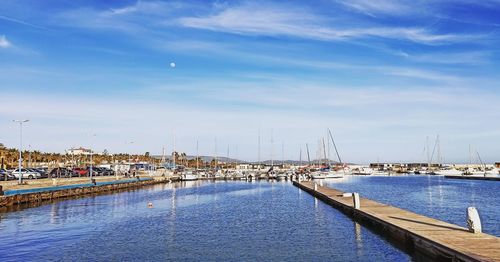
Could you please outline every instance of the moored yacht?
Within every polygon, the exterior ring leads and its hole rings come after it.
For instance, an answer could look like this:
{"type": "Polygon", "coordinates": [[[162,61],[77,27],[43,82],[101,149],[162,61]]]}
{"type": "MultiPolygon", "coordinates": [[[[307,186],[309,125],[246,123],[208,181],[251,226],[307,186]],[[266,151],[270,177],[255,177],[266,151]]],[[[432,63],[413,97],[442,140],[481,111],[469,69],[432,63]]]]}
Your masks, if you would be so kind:
{"type": "Polygon", "coordinates": [[[437,175],[447,176],[454,175],[462,175],[463,172],[460,171],[454,168],[449,168],[451,169],[444,169],[438,170],[434,172],[436,176],[437,175]]]}
{"type": "Polygon", "coordinates": [[[179,178],[183,181],[189,181],[198,180],[198,175],[197,175],[191,171],[187,171],[180,175],[182,176],[179,178]]]}

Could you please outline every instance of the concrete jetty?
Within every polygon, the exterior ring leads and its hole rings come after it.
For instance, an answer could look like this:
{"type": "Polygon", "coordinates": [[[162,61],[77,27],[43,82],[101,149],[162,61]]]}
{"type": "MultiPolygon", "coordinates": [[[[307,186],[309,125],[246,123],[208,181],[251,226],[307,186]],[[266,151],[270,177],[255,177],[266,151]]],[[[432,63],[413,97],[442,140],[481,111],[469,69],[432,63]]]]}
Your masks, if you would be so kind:
{"type": "MultiPolygon", "coordinates": [[[[315,191],[315,183],[310,181],[300,182],[294,181],[293,184],[298,187],[355,219],[357,221],[373,226],[384,234],[409,248],[422,253],[437,261],[500,261],[500,238],[482,233],[471,233],[465,228],[421,215],[405,210],[360,197],[360,208],[355,210],[352,196],[348,197],[344,192],[335,189],[317,185],[315,191]]],[[[464,211],[464,222],[465,220],[465,209],[464,211]]]]}

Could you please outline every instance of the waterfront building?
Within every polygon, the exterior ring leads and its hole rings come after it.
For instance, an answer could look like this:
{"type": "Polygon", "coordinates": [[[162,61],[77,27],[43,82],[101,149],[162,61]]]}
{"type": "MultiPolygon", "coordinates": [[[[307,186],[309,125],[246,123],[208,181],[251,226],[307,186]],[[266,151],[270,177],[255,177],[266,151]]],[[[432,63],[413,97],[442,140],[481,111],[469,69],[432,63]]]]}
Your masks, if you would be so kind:
{"type": "Polygon", "coordinates": [[[90,155],[91,151],[90,149],[82,148],[84,147],[81,147],[77,148],[71,148],[67,150],[66,151],[67,154],[76,156],[85,155],[90,155]]]}

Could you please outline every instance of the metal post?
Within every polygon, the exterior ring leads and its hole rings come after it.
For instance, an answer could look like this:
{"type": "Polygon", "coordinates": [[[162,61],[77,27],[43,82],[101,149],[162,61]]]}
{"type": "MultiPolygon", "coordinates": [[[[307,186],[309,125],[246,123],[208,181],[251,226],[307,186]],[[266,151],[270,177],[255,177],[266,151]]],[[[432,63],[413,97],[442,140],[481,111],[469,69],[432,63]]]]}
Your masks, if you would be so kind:
{"type": "Polygon", "coordinates": [[[30,121],[28,120],[13,120],[13,122],[16,122],[20,124],[20,142],[18,167],[19,179],[18,183],[21,184],[22,184],[22,171],[21,173],[22,165],[22,147],[23,143],[22,138],[22,129],[23,123],[30,121]]]}
{"type": "Polygon", "coordinates": [[[359,193],[354,193],[352,194],[354,207],[356,209],[360,209],[360,202],[359,193]]]}
{"type": "MultiPolygon", "coordinates": [[[[89,175],[90,181],[94,181],[92,180],[93,176],[93,153],[92,146],[92,142],[91,140],[90,155],[90,166],[89,170],[90,174],[89,175]]],[[[91,137],[91,139],[96,136],[96,134],[92,134],[91,137]]]]}
{"type": "Polygon", "coordinates": [[[92,181],[93,169],[93,152],[91,148],[90,150],[90,164],[89,173],[90,171],[89,176],[91,181],[92,181]]]}
{"type": "Polygon", "coordinates": [[[480,233],[482,232],[482,228],[480,218],[477,209],[474,207],[468,207],[467,210],[467,223],[469,232],[474,233],[480,233]]]}

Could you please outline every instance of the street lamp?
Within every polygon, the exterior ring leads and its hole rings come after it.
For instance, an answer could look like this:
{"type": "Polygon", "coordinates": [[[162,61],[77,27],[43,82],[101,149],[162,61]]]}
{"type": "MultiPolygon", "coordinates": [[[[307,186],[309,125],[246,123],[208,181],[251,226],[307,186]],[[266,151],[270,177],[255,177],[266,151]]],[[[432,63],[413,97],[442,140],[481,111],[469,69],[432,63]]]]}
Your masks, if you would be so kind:
{"type": "Polygon", "coordinates": [[[19,123],[20,127],[20,140],[19,157],[18,169],[19,175],[19,184],[22,184],[22,171],[21,173],[22,165],[22,129],[23,123],[25,123],[29,121],[29,120],[25,119],[27,120],[13,120],[13,122],[19,123]]]}
{"type": "MultiPolygon", "coordinates": [[[[131,155],[129,152],[128,156],[129,154],[128,164],[129,168],[128,173],[129,171],[129,175],[130,177],[131,165],[131,155]]],[[[135,142],[133,141],[129,141],[125,143],[128,145],[128,144],[132,144],[135,142]]]]}
{"type": "MultiPolygon", "coordinates": [[[[90,153],[90,166],[89,170],[90,174],[89,176],[91,181],[92,181],[93,169],[93,153],[92,146],[92,142],[91,140],[90,153]]],[[[96,134],[92,134],[91,137],[92,140],[92,137],[96,137],[96,134]]]]}

